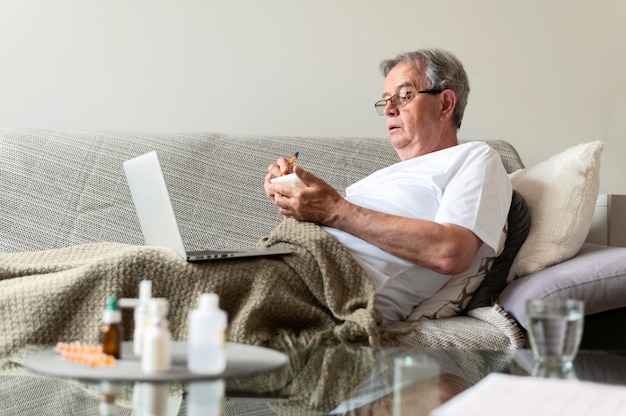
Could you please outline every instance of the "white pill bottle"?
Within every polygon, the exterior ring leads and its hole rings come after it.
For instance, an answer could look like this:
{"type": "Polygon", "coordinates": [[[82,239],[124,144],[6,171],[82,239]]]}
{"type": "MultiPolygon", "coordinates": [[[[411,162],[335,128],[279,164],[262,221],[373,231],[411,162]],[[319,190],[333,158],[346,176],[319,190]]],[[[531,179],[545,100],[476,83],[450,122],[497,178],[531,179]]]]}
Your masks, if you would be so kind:
{"type": "Polygon", "coordinates": [[[188,356],[188,370],[194,373],[207,374],[218,374],[224,371],[226,364],[226,353],[225,349],[227,325],[227,316],[226,312],[219,308],[219,296],[214,293],[204,293],[199,296],[198,307],[190,312],[188,321],[189,325],[188,356]]]}
{"type": "Polygon", "coordinates": [[[142,371],[149,373],[166,372],[170,370],[172,358],[171,353],[171,335],[167,318],[169,307],[169,303],[167,299],[161,298],[151,298],[148,302],[149,320],[149,324],[143,334],[142,345],[141,362],[142,371]]]}

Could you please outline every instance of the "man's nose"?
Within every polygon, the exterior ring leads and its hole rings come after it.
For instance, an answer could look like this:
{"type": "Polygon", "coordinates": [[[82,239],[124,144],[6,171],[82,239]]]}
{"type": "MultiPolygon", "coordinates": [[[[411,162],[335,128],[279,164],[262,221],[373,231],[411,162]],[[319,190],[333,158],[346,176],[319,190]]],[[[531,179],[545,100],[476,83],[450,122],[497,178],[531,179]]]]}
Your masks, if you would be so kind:
{"type": "Polygon", "coordinates": [[[396,117],[399,111],[391,102],[392,101],[387,101],[387,102],[384,109],[384,115],[390,117],[396,117]]]}

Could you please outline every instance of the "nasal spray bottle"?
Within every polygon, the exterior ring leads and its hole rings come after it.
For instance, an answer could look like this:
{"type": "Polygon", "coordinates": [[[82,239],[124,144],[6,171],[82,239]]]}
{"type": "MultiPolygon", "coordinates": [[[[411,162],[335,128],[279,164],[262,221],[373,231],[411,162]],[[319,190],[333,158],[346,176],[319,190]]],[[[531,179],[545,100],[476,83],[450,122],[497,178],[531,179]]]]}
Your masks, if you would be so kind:
{"type": "Polygon", "coordinates": [[[214,293],[206,293],[199,296],[199,300],[198,307],[190,312],[189,317],[188,367],[189,371],[196,373],[207,374],[218,374],[224,371],[226,364],[225,344],[227,325],[227,313],[219,308],[219,296],[214,293]]]}
{"type": "Polygon", "coordinates": [[[170,370],[171,366],[171,335],[167,318],[169,303],[165,298],[151,298],[148,303],[149,319],[149,323],[143,334],[142,342],[143,346],[141,357],[141,365],[142,371],[149,373],[166,372],[170,370]]]}
{"type": "Polygon", "coordinates": [[[148,280],[141,280],[139,286],[139,298],[120,298],[118,304],[120,308],[130,308],[134,309],[134,321],[133,344],[133,352],[135,356],[141,356],[143,345],[143,334],[148,325],[149,316],[148,303],[152,295],[152,282],[148,280]]]}
{"type": "Polygon", "coordinates": [[[134,311],[134,322],[133,351],[136,356],[140,356],[142,351],[143,342],[143,335],[149,323],[149,317],[148,304],[151,297],[152,285],[151,281],[147,280],[141,280],[139,287],[139,301],[134,311]]]}

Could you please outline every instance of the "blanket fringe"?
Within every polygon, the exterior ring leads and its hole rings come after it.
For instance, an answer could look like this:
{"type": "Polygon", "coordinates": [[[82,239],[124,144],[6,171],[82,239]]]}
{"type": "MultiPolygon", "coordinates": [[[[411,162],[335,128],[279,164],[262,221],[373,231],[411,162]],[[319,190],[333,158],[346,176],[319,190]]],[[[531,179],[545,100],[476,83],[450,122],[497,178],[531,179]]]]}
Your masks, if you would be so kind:
{"type": "Polygon", "coordinates": [[[493,306],[473,309],[467,312],[468,316],[480,319],[486,321],[500,329],[511,341],[510,349],[521,349],[525,347],[526,341],[524,334],[518,323],[502,306],[496,303],[493,306]],[[486,316],[485,311],[492,311],[491,310],[496,312],[499,319],[493,319],[493,313],[488,319],[486,316]]]}

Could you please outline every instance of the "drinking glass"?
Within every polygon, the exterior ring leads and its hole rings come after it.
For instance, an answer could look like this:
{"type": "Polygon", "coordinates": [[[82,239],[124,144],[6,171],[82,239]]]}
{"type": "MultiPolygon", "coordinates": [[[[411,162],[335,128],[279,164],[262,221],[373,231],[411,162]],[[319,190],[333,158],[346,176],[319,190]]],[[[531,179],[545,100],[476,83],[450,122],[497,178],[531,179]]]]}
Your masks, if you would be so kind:
{"type": "Polygon", "coordinates": [[[532,351],[537,364],[543,368],[552,368],[571,369],[573,361],[578,351],[583,331],[584,302],[579,300],[567,299],[528,300],[527,305],[528,330],[532,351]]]}

